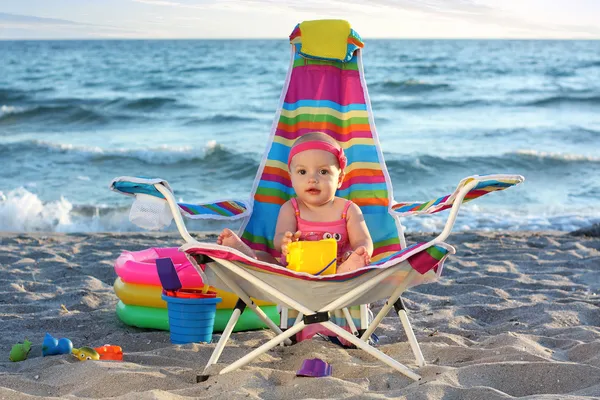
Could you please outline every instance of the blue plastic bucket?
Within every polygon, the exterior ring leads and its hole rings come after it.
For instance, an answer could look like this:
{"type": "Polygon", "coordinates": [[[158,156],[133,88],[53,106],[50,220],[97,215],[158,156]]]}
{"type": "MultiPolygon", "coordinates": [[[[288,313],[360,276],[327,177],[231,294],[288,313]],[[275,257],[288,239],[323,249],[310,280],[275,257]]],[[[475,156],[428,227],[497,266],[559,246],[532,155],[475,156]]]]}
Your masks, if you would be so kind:
{"type": "Polygon", "coordinates": [[[215,292],[209,292],[205,294],[200,291],[183,289],[175,292],[169,291],[163,291],[162,298],[167,304],[170,332],[170,339],[173,344],[182,344],[198,342],[202,342],[211,343],[217,304],[223,300],[217,297],[215,292]]]}

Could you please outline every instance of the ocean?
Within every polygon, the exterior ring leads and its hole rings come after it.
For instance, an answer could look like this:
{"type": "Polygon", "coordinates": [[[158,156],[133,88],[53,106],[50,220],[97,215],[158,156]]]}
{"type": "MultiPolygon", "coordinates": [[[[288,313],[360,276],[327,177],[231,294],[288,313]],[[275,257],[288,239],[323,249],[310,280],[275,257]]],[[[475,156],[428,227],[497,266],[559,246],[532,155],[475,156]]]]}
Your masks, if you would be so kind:
{"type": "MultiPolygon", "coordinates": [[[[0,231],[30,232],[35,231],[81,232],[139,230],[128,221],[130,199],[107,189],[112,178],[125,175],[163,178],[170,182],[179,201],[192,202],[248,198],[271,127],[288,66],[289,44],[284,40],[184,40],[0,41],[0,231]]],[[[524,175],[527,182],[515,188],[489,195],[463,206],[455,230],[557,230],[568,231],[600,222],[600,41],[472,40],[367,40],[363,55],[366,76],[376,124],[397,201],[428,200],[451,193],[461,179],[473,174],[512,173],[524,175]]],[[[437,231],[443,226],[447,213],[403,219],[409,231],[437,231]]],[[[194,221],[190,229],[219,230],[224,223],[194,221]]]]}

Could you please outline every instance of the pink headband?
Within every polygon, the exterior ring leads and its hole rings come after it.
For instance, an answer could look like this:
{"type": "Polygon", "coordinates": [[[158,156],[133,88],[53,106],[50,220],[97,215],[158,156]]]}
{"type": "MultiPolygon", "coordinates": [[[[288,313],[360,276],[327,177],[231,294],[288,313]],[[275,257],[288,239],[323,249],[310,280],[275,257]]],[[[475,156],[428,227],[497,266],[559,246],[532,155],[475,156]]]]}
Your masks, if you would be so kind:
{"type": "Polygon", "coordinates": [[[346,168],[347,159],[342,148],[338,148],[330,143],[318,140],[314,140],[312,141],[308,141],[292,147],[288,159],[288,169],[290,168],[291,162],[293,157],[297,154],[304,151],[311,150],[321,150],[326,151],[334,155],[337,159],[339,163],[340,168],[342,171],[346,168]]]}

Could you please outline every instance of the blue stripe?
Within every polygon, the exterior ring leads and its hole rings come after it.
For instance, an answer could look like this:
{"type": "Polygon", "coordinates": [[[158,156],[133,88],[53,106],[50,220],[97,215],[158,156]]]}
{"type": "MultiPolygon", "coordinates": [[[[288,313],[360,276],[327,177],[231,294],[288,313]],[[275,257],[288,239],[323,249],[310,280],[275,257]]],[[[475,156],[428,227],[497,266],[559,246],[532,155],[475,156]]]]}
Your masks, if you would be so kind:
{"type": "Polygon", "coordinates": [[[287,161],[290,151],[290,147],[280,143],[274,142],[269,152],[268,159],[270,160],[279,161],[287,165],[287,161]]]}
{"type": "Polygon", "coordinates": [[[346,53],[344,59],[332,58],[322,57],[310,55],[304,53],[300,54],[302,50],[302,42],[299,43],[295,43],[295,51],[294,55],[295,59],[301,59],[307,58],[315,60],[334,62],[339,64],[342,63],[349,63],[353,62],[356,63],[356,56],[355,51],[359,47],[352,43],[348,43],[346,53]]]}
{"type": "Polygon", "coordinates": [[[293,111],[301,107],[325,107],[329,108],[345,113],[345,112],[358,110],[359,111],[366,111],[367,109],[366,104],[351,104],[344,106],[341,105],[332,101],[324,100],[300,100],[294,103],[284,103],[282,108],[289,111],[293,111]]]}
{"type": "Polygon", "coordinates": [[[119,181],[112,184],[115,189],[124,193],[135,194],[137,193],[151,195],[160,198],[164,199],[164,197],[154,186],[154,184],[135,183],[133,182],[119,181]]]}
{"type": "MultiPolygon", "coordinates": [[[[370,162],[379,164],[379,157],[375,146],[362,144],[355,144],[345,150],[345,154],[348,159],[348,165],[354,162],[370,162]]],[[[268,155],[268,159],[282,162],[287,165],[287,159],[291,148],[282,143],[274,142],[272,145],[268,155]]]]}
{"type": "MultiPolygon", "coordinates": [[[[205,205],[200,205],[185,203],[177,203],[181,206],[187,207],[188,208],[198,213],[194,215],[221,215],[213,210],[204,206],[205,205]]],[[[211,204],[217,208],[221,208],[217,206],[215,206],[217,205],[211,204]]],[[[227,212],[230,214],[232,213],[227,212]]]]}
{"type": "Polygon", "coordinates": [[[277,218],[281,207],[279,204],[266,203],[255,201],[252,216],[245,230],[256,236],[268,238],[272,240],[274,236],[277,218]]]}
{"type": "Polygon", "coordinates": [[[379,242],[398,237],[396,224],[395,223],[395,219],[389,215],[386,207],[379,206],[379,212],[375,214],[371,214],[365,213],[365,207],[361,207],[369,232],[374,243],[379,242]]]}
{"type": "Polygon", "coordinates": [[[391,217],[388,212],[387,206],[377,205],[368,205],[366,206],[362,206],[360,207],[363,214],[368,215],[378,215],[385,214],[391,217]]]}
{"type": "Polygon", "coordinates": [[[372,145],[355,144],[351,146],[351,147],[344,151],[346,156],[348,159],[348,165],[354,162],[370,162],[379,164],[379,160],[378,155],[376,148],[372,145]]]}
{"type": "Polygon", "coordinates": [[[476,189],[481,189],[490,186],[506,188],[510,187],[514,185],[513,183],[508,183],[500,182],[496,180],[486,180],[488,181],[483,181],[477,184],[475,188],[476,189]]]}

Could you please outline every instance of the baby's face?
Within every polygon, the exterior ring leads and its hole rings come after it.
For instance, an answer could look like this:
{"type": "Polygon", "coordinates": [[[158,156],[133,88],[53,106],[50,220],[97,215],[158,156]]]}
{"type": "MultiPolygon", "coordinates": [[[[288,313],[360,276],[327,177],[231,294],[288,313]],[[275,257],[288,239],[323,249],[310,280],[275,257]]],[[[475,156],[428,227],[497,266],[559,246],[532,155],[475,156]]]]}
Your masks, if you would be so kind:
{"type": "Polygon", "coordinates": [[[324,204],[330,201],[335,197],[335,193],[341,182],[341,172],[336,157],[332,154],[323,150],[308,150],[296,154],[293,158],[290,167],[290,172],[292,185],[299,199],[307,204],[317,206],[324,204]]]}

